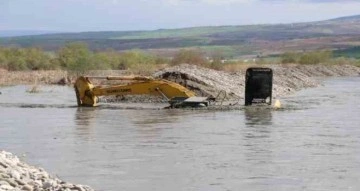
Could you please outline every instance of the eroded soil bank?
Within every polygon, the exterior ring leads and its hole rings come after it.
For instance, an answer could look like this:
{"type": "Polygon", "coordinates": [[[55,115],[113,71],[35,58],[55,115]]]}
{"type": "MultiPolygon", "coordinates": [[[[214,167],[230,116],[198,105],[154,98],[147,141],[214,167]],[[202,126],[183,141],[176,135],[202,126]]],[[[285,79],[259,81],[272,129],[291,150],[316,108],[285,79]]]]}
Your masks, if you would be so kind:
{"type": "MultiPolygon", "coordinates": [[[[214,70],[193,65],[185,64],[176,66],[157,71],[152,75],[156,78],[162,78],[177,82],[196,92],[198,96],[210,96],[217,97],[220,93],[223,97],[225,91],[227,100],[243,99],[245,87],[245,69],[232,73],[214,70]]],[[[318,77],[345,76],[356,76],[360,74],[360,68],[355,66],[347,65],[297,65],[262,65],[259,67],[268,67],[272,68],[274,72],[273,89],[273,97],[275,98],[290,94],[301,89],[320,85],[320,81],[315,79],[318,77]]],[[[8,85],[27,84],[31,85],[52,84],[64,84],[71,85],[76,78],[73,74],[71,75],[64,71],[38,71],[16,72],[11,72],[0,70],[0,85],[8,85]]],[[[122,75],[124,71],[93,71],[88,75],[104,76],[111,75],[122,75]]]]}
{"type": "MultiPolygon", "coordinates": [[[[183,64],[183,65],[165,69],[156,73],[154,76],[174,81],[188,87],[197,92],[198,95],[205,96],[212,96],[216,97],[221,91],[226,92],[227,98],[232,99],[244,98],[245,84],[245,70],[231,73],[202,68],[192,65],[183,64]]],[[[267,67],[272,68],[274,73],[273,86],[273,93],[275,98],[290,94],[303,88],[314,87],[320,85],[320,82],[315,78],[320,77],[343,76],[355,76],[360,74],[360,68],[355,66],[345,65],[336,65],[332,66],[322,65],[268,65],[260,67],[267,67]]]]}

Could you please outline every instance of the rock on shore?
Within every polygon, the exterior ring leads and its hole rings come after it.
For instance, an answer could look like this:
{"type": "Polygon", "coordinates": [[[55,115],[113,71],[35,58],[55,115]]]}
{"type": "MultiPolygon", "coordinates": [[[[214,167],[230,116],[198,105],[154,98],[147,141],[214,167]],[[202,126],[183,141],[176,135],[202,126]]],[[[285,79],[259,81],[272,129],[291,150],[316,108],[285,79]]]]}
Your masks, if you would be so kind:
{"type": "Polygon", "coordinates": [[[25,163],[20,161],[19,158],[11,153],[4,151],[0,151],[0,191],[15,191],[19,190],[32,191],[40,191],[44,190],[49,191],[57,190],[66,191],[93,191],[93,189],[87,186],[74,184],[63,181],[50,175],[44,169],[31,166],[25,163]]]}
{"type": "MultiPolygon", "coordinates": [[[[214,96],[212,97],[223,96],[225,91],[227,100],[244,99],[245,83],[245,70],[232,73],[204,68],[193,65],[185,64],[175,66],[173,67],[164,69],[154,74],[155,77],[171,80],[183,85],[196,92],[200,96],[214,96]]],[[[320,86],[320,82],[315,79],[317,77],[342,76],[354,76],[359,75],[360,71],[359,67],[348,65],[262,65],[259,67],[268,67],[273,69],[274,76],[273,81],[273,93],[274,97],[278,97],[287,95],[304,88],[320,86]]]]}

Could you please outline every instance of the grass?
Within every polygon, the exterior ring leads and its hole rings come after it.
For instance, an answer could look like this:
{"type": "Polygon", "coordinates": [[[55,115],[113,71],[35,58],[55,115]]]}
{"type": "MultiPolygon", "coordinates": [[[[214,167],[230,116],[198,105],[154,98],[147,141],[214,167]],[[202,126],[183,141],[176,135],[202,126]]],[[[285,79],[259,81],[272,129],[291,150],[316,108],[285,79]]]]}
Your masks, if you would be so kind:
{"type": "Polygon", "coordinates": [[[173,38],[185,38],[194,37],[207,36],[212,35],[217,33],[234,32],[239,32],[246,29],[246,26],[220,26],[218,27],[198,27],[179,29],[163,29],[152,31],[144,31],[135,33],[131,33],[127,35],[123,35],[119,37],[113,37],[109,39],[142,39],[173,38]]]}
{"type": "MultiPolygon", "coordinates": [[[[140,51],[119,52],[111,50],[104,52],[91,51],[85,46],[78,47],[70,44],[60,51],[56,52],[48,52],[33,48],[27,49],[22,49],[0,48],[0,85],[23,84],[32,84],[36,83],[45,84],[56,83],[61,79],[68,76],[76,76],[88,73],[89,70],[101,70],[109,69],[120,70],[118,69],[126,70],[128,74],[143,75],[150,75],[160,69],[173,65],[185,63],[197,65],[214,69],[232,72],[241,71],[245,68],[253,65],[262,66],[269,64],[315,64],[336,65],[343,64],[360,66],[360,59],[356,59],[360,52],[360,47],[333,52],[329,51],[293,52],[264,57],[265,56],[257,57],[253,55],[249,57],[241,57],[242,54],[246,54],[252,51],[251,47],[245,46],[200,46],[189,49],[181,49],[173,54],[171,59],[164,56],[155,56],[156,52],[152,54],[140,51]],[[60,68],[64,70],[54,70],[42,71],[48,69],[52,69],[47,65],[56,66],[51,68],[60,68]],[[21,70],[31,70],[29,71],[9,71],[14,69],[21,70]],[[352,57],[344,57],[348,54],[352,55],[352,57]],[[29,67],[20,67],[16,68],[15,66],[28,66],[29,67]],[[73,72],[68,74],[65,70],[73,72]]],[[[35,89],[29,92],[36,92],[36,87],[35,89]]]]}
{"type": "Polygon", "coordinates": [[[207,55],[210,56],[221,56],[227,59],[236,59],[242,56],[243,55],[249,55],[254,54],[254,49],[245,45],[241,46],[197,46],[196,48],[200,49],[203,52],[207,55]]]}
{"type": "MultiPolygon", "coordinates": [[[[162,29],[151,31],[110,31],[71,33],[28,36],[8,38],[0,38],[0,45],[7,46],[14,46],[26,47],[37,46],[47,50],[55,50],[67,43],[72,42],[84,42],[88,44],[91,50],[103,50],[111,48],[116,50],[147,49],[178,48],[187,48],[197,46],[251,46],[261,52],[265,48],[260,46],[254,41],[258,40],[278,46],[279,41],[287,42],[296,39],[300,41],[305,41],[310,38],[315,37],[328,37],[332,35],[328,31],[335,29],[342,30],[338,32],[346,36],[348,31],[342,28],[345,23],[339,22],[330,26],[326,22],[322,24],[319,22],[315,24],[311,23],[264,25],[230,26],[215,26],[197,27],[177,29],[162,29]]],[[[358,30],[355,23],[351,31],[358,30]]],[[[338,39],[337,33],[332,37],[338,39]]],[[[320,41],[319,44],[328,44],[320,41]]],[[[299,50],[303,48],[299,46],[299,50]]]]}

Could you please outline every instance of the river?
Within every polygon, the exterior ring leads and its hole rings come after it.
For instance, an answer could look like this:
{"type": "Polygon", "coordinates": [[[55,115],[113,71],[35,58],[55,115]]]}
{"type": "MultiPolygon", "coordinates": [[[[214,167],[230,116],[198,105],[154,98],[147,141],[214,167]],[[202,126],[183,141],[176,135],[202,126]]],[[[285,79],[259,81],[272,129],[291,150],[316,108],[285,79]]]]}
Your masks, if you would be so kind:
{"type": "Polygon", "coordinates": [[[73,183],[89,185],[97,190],[115,191],[119,190],[134,191],[142,190],[177,191],[212,191],[243,190],[262,191],[314,190],[319,191],[360,190],[360,77],[326,79],[320,87],[302,90],[293,95],[280,99],[284,108],[277,110],[259,107],[243,107],[238,110],[201,110],[161,109],[164,105],[118,104],[110,106],[106,104],[96,108],[77,108],[74,93],[72,87],[48,86],[40,86],[40,92],[32,94],[25,92],[32,87],[24,86],[0,87],[0,148],[16,154],[30,164],[42,167],[59,178],[73,183]]]}

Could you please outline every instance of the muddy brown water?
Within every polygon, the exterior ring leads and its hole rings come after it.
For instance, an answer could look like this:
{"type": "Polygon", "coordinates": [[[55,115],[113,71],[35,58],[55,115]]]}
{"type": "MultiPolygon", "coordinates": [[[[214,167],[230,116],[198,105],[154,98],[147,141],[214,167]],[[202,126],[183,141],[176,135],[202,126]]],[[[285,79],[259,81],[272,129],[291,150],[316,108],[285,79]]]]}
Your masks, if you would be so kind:
{"type": "Polygon", "coordinates": [[[105,104],[97,108],[77,108],[72,87],[42,86],[39,93],[33,94],[25,93],[31,87],[25,86],[0,87],[0,148],[14,153],[30,164],[40,166],[60,178],[70,182],[89,185],[97,190],[164,190],[202,190],[206,191],[229,190],[354,190],[360,190],[360,78],[333,78],[325,80],[323,86],[304,90],[282,99],[283,108],[279,110],[255,107],[241,107],[237,110],[169,110],[161,109],[164,105],[144,104],[105,104]]]}

